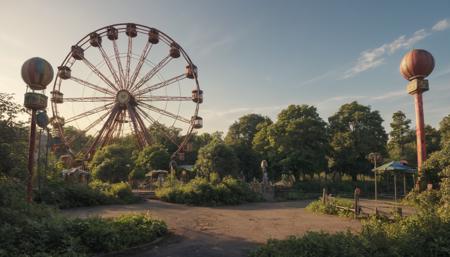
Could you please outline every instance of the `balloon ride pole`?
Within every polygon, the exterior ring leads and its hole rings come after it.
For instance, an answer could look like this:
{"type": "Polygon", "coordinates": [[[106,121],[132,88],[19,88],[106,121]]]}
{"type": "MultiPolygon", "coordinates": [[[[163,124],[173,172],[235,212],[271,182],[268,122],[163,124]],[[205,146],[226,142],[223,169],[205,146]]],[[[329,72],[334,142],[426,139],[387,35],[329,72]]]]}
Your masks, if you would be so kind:
{"type": "Polygon", "coordinates": [[[28,163],[28,171],[27,192],[27,202],[30,203],[32,202],[32,183],[34,164],[34,153],[36,137],[36,110],[32,109],[31,117],[31,121],[29,138],[29,142],[28,163]]]}
{"type": "Polygon", "coordinates": [[[27,85],[27,91],[25,94],[24,101],[24,106],[31,111],[30,137],[29,138],[28,167],[27,195],[26,199],[28,203],[32,202],[33,177],[35,144],[36,138],[36,114],[37,110],[45,110],[47,106],[47,98],[43,91],[52,80],[53,78],[53,70],[50,64],[45,60],[39,57],[35,57],[28,60],[22,65],[21,74],[24,81],[27,85]],[[29,88],[32,92],[27,92],[29,88]],[[40,91],[42,92],[35,92],[40,91]]]}
{"type": "Polygon", "coordinates": [[[435,63],[433,56],[425,50],[419,49],[414,49],[405,55],[402,60],[400,66],[400,71],[404,78],[410,81],[407,86],[407,93],[414,96],[416,120],[416,135],[417,155],[418,179],[416,180],[415,189],[420,191],[420,180],[423,174],[423,164],[426,159],[426,148],[424,124],[423,99],[422,94],[429,90],[428,80],[424,79],[433,71],[435,63]]]}

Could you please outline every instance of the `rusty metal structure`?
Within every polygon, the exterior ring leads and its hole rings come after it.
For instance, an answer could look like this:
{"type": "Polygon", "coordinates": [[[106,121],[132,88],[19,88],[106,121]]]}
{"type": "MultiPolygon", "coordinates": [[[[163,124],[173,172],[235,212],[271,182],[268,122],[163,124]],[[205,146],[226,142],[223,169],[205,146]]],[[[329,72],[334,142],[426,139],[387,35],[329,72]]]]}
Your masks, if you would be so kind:
{"type": "Polygon", "coordinates": [[[36,137],[37,111],[46,109],[47,105],[47,96],[42,92],[53,79],[53,67],[45,60],[38,57],[34,57],[24,62],[22,66],[21,73],[23,79],[27,86],[27,91],[24,98],[24,106],[31,111],[30,133],[29,138],[28,167],[27,196],[27,202],[32,203],[32,194],[33,180],[35,161],[36,137]]]}
{"type": "Polygon", "coordinates": [[[400,65],[400,72],[404,78],[411,82],[407,85],[407,94],[413,95],[415,103],[416,123],[417,160],[419,178],[416,182],[416,189],[419,189],[420,185],[420,178],[423,171],[422,169],[424,161],[426,160],[426,149],[424,125],[423,101],[422,94],[429,90],[428,80],[424,79],[433,71],[435,64],[434,58],[428,51],[421,49],[414,49],[406,54],[403,58],[400,65]]]}
{"type": "Polygon", "coordinates": [[[116,139],[129,134],[133,134],[139,147],[142,148],[152,143],[149,127],[161,125],[179,130],[182,135],[177,138],[166,133],[165,137],[177,147],[171,156],[182,158],[192,132],[203,127],[203,120],[198,114],[200,105],[203,101],[203,92],[200,88],[198,80],[198,70],[182,47],[170,37],[158,29],[132,23],[120,23],[98,29],[88,34],[71,47],[70,51],[58,68],[58,73],[51,94],[51,103],[53,115],[51,122],[53,127],[55,140],[71,154],[75,156],[83,156],[84,160],[90,160],[97,149],[112,143],[116,139]],[[66,136],[64,127],[73,126],[91,138],[80,152],[74,152],[71,147],[79,138],[66,136]]]}

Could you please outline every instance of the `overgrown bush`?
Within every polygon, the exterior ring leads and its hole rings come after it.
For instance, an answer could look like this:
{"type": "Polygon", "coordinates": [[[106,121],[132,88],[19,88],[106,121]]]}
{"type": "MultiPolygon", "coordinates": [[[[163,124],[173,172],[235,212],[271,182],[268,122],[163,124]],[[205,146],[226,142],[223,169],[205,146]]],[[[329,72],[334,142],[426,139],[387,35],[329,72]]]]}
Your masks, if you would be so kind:
{"type": "Polygon", "coordinates": [[[252,253],[251,257],[285,257],[292,256],[301,257],[305,256],[324,257],[342,256],[353,257],[370,256],[385,257],[398,256],[421,257],[425,256],[429,257],[446,256],[450,256],[450,223],[443,220],[441,217],[428,213],[405,218],[395,222],[387,222],[378,220],[373,218],[363,225],[363,230],[360,234],[344,233],[329,234],[324,232],[308,232],[303,236],[293,237],[283,240],[269,240],[267,244],[252,253]]]}
{"type": "Polygon", "coordinates": [[[41,192],[36,192],[35,201],[38,202],[56,206],[61,209],[88,206],[111,204],[133,203],[139,201],[139,198],[133,195],[131,188],[127,183],[122,182],[114,184],[105,183],[100,181],[95,180],[88,185],[69,183],[62,181],[50,181],[47,186],[42,189],[41,192]]]}
{"type": "Polygon", "coordinates": [[[148,214],[137,214],[108,219],[97,218],[77,219],[67,219],[53,209],[41,204],[26,204],[24,194],[25,190],[21,184],[0,178],[0,256],[16,256],[20,257],[31,256],[47,257],[56,256],[91,256],[95,254],[119,250],[149,242],[167,233],[167,227],[164,222],[154,219],[148,214]]]}
{"type": "Polygon", "coordinates": [[[337,215],[346,217],[350,217],[354,214],[351,211],[340,208],[338,208],[338,206],[345,207],[350,209],[353,208],[353,203],[352,201],[348,199],[338,198],[329,198],[325,204],[321,199],[311,202],[306,208],[306,209],[316,213],[320,213],[333,215],[337,215]]]}
{"type": "Polygon", "coordinates": [[[179,182],[174,183],[174,182],[170,180],[162,187],[157,190],[156,194],[161,200],[170,202],[197,205],[206,205],[210,206],[221,205],[234,205],[246,202],[260,201],[262,199],[260,195],[252,191],[248,184],[246,183],[231,177],[226,177],[220,182],[214,179],[212,181],[206,178],[198,177],[188,182],[190,183],[183,184],[179,182]]]}
{"type": "MultiPolygon", "coordinates": [[[[346,256],[350,257],[363,256],[371,256],[384,257],[397,256],[420,257],[424,256],[431,257],[450,256],[450,213],[449,209],[450,189],[450,169],[446,168],[441,173],[440,190],[432,190],[410,195],[410,201],[416,204],[417,214],[405,218],[397,217],[393,221],[372,217],[363,223],[363,228],[361,232],[356,234],[346,233],[329,234],[322,232],[318,233],[310,232],[303,236],[289,238],[285,240],[269,240],[267,244],[258,249],[251,254],[252,257],[311,256],[346,256]]],[[[331,205],[335,203],[325,205],[318,200],[307,207],[311,210],[326,213],[331,213],[335,211],[331,205]]]]}

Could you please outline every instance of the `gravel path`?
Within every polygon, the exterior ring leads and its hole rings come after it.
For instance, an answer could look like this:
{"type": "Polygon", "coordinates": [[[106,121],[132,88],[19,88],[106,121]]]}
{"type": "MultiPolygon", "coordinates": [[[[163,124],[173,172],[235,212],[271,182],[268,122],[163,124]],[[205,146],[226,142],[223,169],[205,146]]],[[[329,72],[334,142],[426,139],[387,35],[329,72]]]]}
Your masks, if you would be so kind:
{"type": "Polygon", "coordinates": [[[315,231],[321,230],[331,232],[350,230],[358,231],[361,226],[359,221],[334,216],[315,214],[306,211],[305,207],[310,201],[252,203],[229,207],[196,207],[167,203],[155,200],[149,200],[143,203],[131,205],[115,205],[73,209],[64,211],[65,215],[72,217],[80,217],[95,216],[112,217],[126,213],[149,212],[156,217],[165,221],[174,234],[157,246],[129,256],[139,257],[148,256],[156,257],[201,256],[210,256],[214,257],[223,256],[247,256],[248,252],[271,238],[282,239],[290,235],[298,235],[310,230],[315,231]]]}

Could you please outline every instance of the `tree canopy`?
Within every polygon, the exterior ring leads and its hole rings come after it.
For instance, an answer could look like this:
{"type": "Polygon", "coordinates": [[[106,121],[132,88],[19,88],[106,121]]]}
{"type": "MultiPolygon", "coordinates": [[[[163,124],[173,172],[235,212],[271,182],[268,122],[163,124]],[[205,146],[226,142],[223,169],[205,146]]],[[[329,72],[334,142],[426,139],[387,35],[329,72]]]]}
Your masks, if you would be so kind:
{"type": "Polygon", "coordinates": [[[91,171],[94,178],[101,180],[105,182],[115,183],[128,180],[128,176],[134,165],[131,159],[131,155],[132,149],[122,146],[123,145],[112,144],[97,150],[90,164],[91,171]]]}
{"type": "Polygon", "coordinates": [[[328,149],[327,132],[326,124],[319,116],[315,107],[306,105],[291,105],[281,111],[276,122],[270,125],[262,126],[259,131],[255,136],[253,142],[253,148],[270,161],[269,163],[277,163],[285,170],[294,172],[296,175],[316,172],[326,170],[326,157],[328,149]]]}
{"type": "Polygon", "coordinates": [[[152,145],[146,147],[138,153],[135,163],[136,167],[143,169],[147,171],[154,170],[168,170],[170,160],[170,156],[165,147],[161,145],[152,145]]]}
{"type": "Polygon", "coordinates": [[[231,147],[222,142],[218,140],[213,140],[208,144],[200,149],[198,154],[198,158],[195,165],[195,169],[202,175],[208,175],[212,172],[216,172],[222,177],[229,175],[237,177],[239,173],[238,161],[239,161],[231,147]]]}
{"type": "Polygon", "coordinates": [[[330,145],[332,149],[331,156],[333,160],[333,168],[339,171],[345,172],[352,176],[353,180],[357,180],[357,174],[367,172],[371,167],[366,157],[370,152],[378,152],[385,155],[386,151],[387,135],[382,124],[383,120],[378,111],[372,111],[370,107],[362,105],[355,101],[350,103],[342,105],[337,113],[329,117],[330,135],[330,145]]]}
{"type": "Polygon", "coordinates": [[[243,174],[247,180],[261,177],[260,164],[261,158],[253,148],[253,140],[258,131],[263,127],[272,124],[272,121],[267,117],[262,116],[258,114],[249,114],[241,117],[231,125],[225,138],[225,143],[231,146],[238,159],[239,172],[243,174]]]}

